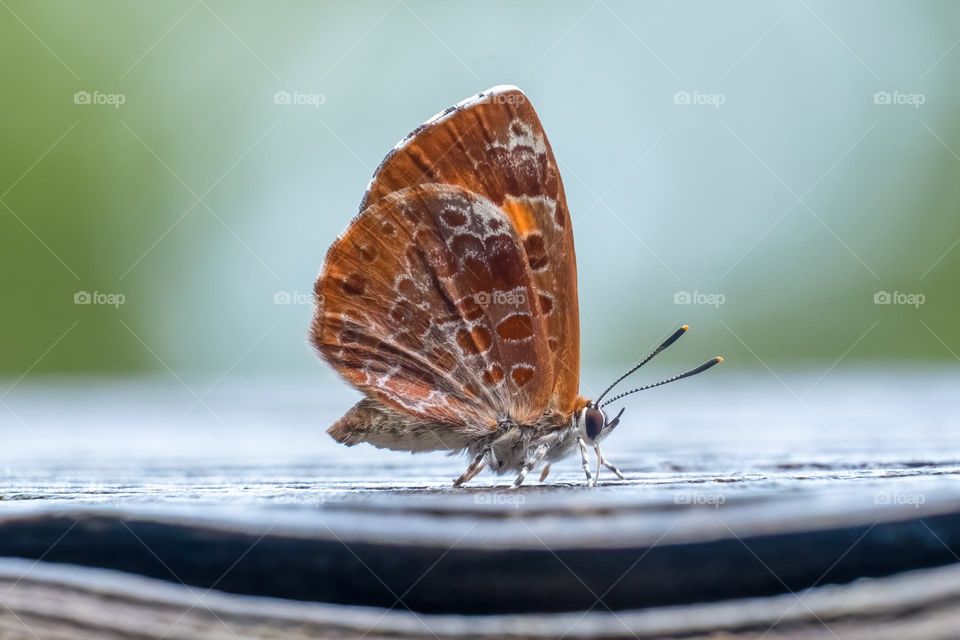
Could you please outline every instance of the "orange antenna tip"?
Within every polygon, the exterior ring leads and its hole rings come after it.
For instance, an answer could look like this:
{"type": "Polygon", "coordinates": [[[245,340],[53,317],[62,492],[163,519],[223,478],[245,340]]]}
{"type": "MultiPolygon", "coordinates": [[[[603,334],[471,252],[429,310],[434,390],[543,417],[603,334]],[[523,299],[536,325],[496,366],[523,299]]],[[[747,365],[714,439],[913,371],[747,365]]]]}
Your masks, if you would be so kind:
{"type": "Polygon", "coordinates": [[[689,330],[689,325],[685,324],[683,326],[682,324],[681,330],[685,332],[689,330]]]}
{"type": "Polygon", "coordinates": [[[720,364],[724,362],[724,358],[723,357],[718,355],[716,358],[717,364],[720,364]]]}

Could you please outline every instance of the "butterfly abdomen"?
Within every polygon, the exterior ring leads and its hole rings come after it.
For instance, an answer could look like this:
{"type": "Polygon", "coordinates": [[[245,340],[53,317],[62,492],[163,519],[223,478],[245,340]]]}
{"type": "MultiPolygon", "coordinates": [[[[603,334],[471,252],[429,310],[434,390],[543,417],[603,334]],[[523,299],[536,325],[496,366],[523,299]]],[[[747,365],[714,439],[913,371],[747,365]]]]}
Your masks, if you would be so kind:
{"type": "Polygon", "coordinates": [[[445,423],[421,420],[386,407],[371,398],[365,398],[352,407],[349,411],[328,429],[328,434],[338,442],[350,446],[362,443],[368,443],[379,448],[416,452],[437,450],[458,452],[466,448],[478,435],[459,432],[454,426],[445,423]]]}

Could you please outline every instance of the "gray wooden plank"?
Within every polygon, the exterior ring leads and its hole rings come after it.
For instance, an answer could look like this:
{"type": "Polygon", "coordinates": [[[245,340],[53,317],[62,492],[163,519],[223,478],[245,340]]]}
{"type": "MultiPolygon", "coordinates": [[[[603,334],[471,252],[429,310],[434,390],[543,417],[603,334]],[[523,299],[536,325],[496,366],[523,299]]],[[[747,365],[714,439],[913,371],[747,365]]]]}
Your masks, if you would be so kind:
{"type": "Polygon", "coordinates": [[[554,638],[564,635],[568,638],[757,638],[762,634],[775,640],[795,638],[894,639],[913,637],[930,639],[955,638],[960,622],[960,566],[915,571],[880,580],[864,579],[848,585],[823,587],[799,594],[726,602],[619,612],[593,611],[582,614],[479,616],[470,617],[415,614],[407,611],[302,603],[192,589],[170,583],[101,570],[6,559],[0,561],[0,587],[4,606],[0,608],[0,638],[114,638],[128,640],[164,637],[172,639],[333,638],[411,638],[434,637],[439,639],[554,638]]]}

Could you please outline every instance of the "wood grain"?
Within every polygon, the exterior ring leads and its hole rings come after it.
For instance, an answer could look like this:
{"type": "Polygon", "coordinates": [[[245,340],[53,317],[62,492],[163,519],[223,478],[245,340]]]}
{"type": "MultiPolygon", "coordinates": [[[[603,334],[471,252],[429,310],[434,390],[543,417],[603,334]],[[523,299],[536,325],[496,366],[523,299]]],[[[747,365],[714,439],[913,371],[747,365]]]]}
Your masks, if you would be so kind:
{"type": "Polygon", "coordinates": [[[812,639],[877,640],[911,638],[942,639],[955,638],[960,621],[960,566],[913,572],[884,580],[864,580],[850,585],[819,588],[798,596],[789,595],[712,604],[620,612],[615,617],[600,611],[584,614],[460,617],[413,614],[402,609],[380,610],[283,601],[194,590],[160,581],[83,568],[47,565],[0,559],[0,637],[5,639],[78,640],[98,639],[139,640],[150,638],[227,640],[331,638],[378,638],[401,639],[429,637],[445,640],[508,638],[539,640],[564,636],[568,638],[731,638],[812,639]]]}

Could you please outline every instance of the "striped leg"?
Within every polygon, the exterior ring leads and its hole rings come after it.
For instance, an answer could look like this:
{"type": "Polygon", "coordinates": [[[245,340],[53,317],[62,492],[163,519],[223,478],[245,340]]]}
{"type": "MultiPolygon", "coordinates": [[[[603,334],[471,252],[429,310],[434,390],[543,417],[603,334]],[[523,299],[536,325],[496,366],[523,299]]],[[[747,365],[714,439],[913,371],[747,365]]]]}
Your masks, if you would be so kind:
{"type": "Polygon", "coordinates": [[[474,478],[481,473],[486,466],[486,461],[481,461],[479,465],[476,465],[472,472],[466,478],[464,482],[468,482],[474,478]]]}
{"type": "Polygon", "coordinates": [[[537,465],[543,458],[546,454],[549,448],[549,445],[545,443],[541,443],[534,449],[533,453],[529,455],[520,472],[513,484],[511,488],[515,489],[520,487],[529,471],[537,465]]]}
{"type": "Polygon", "coordinates": [[[453,487],[459,487],[480,473],[484,466],[484,458],[490,448],[484,448],[473,460],[466,470],[453,482],[453,487]]]}

